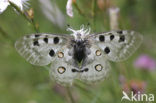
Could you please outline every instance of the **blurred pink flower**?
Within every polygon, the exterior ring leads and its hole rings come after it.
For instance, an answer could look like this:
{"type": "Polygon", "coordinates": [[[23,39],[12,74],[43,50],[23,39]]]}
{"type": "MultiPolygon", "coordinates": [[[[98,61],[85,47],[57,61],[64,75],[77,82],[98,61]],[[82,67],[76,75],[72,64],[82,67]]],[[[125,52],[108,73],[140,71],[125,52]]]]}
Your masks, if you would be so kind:
{"type": "Polygon", "coordinates": [[[138,57],[134,63],[134,66],[141,69],[148,70],[152,70],[156,69],[156,60],[155,60],[152,58],[146,55],[141,55],[139,58],[138,57]]]}
{"type": "Polygon", "coordinates": [[[146,82],[142,81],[134,80],[133,79],[130,83],[131,90],[135,93],[136,93],[140,92],[141,93],[145,92],[146,84],[147,86],[146,82]]]}
{"type": "Polygon", "coordinates": [[[137,80],[131,80],[128,82],[124,82],[126,83],[122,84],[122,90],[126,92],[126,93],[130,93],[132,90],[135,94],[139,93],[137,92],[144,93],[147,85],[145,81],[137,80]]]}

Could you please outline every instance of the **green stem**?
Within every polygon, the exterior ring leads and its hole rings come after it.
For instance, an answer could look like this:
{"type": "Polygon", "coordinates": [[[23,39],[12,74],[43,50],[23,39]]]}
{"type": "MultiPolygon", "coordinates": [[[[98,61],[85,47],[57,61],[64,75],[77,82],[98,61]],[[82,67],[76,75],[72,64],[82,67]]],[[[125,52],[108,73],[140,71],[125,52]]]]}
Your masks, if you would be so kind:
{"type": "Polygon", "coordinates": [[[70,99],[71,103],[75,103],[74,99],[71,92],[70,87],[67,87],[67,92],[70,99]]]}
{"type": "Polygon", "coordinates": [[[0,26],[0,31],[3,37],[8,38],[9,38],[8,32],[7,34],[0,26]]]}
{"type": "Polygon", "coordinates": [[[36,24],[34,20],[34,19],[27,18],[29,17],[17,7],[14,3],[10,2],[9,2],[11,6],[17,10],[17,12],[19,12],[31,25],[32,23],[32,27],[33,26],[35,31],[36,31],[38,34],[39,30],[36,26],[36,24]]]}
{"type": "Polygon", "coordinates": [[[12,41],[13,43],[13,39],[9,36],[10,35],[6,32],[0,27],[0,32],[4,38],[5,38],[12,41]]]}
{"type": "Polygon", "coordinates": [[[34,19],[31,19],[31,21],[35,31],[38,33],[39,33],[39,30],[37,26],[36,28],[36,24],[34,20],[34,19]]]}
{"type": "Polygon", "coordinates": [[[82,12],[82,11],[77,4],[78,3],[73,3],[73,4],[79,13],[81,15],[86,18],[88,17],[82,12]]]}
{"type": "MultiPolygon", "coordinates": [[[[97,96],[97,93],[96,95],[94,91],[92,91],[92,86],[91,88],[87,85],[87,89],[85,86],[86,84],[84,85],[82,85],[75,83],[74,86],[79,89],[84,93],[82,94],[86,94],[84,95],[88,97],[88,98],[92,98],[97,96]]],[[[99,97],[97,97],[99,102],[103,103],[103,99],[102,101],[99,97]]],[[[99,90],[98,89],[98,91],[99,91],[99,90]]]]}

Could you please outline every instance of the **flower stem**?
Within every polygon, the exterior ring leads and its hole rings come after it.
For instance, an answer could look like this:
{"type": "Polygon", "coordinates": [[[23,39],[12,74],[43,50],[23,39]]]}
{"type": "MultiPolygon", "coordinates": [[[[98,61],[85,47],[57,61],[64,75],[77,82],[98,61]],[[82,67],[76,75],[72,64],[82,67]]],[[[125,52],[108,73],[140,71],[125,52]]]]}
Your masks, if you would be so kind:
{"type": "Polygon", "coordinates": [[[70,87],[67,87],[67,92],[70,99],[71,103],[75,103],[74,99],[71,92],[70,87]]]}
{"type": "Polygon", "coordinates": [[[82,14],[82,16],[87,18],[87,17],[82,11],[76,2],[73,3],[73,4],[79,13],[81,16],[82,14]]]}
{"type": "Polygon", "coordinates": [[[34,19],[31,19],[31,22],[33,26],[35,31],[38,33],[39,33],[39,31],[38,27],[37,27],[35,22],[34,19]]]}
{"type": "Polygon", "coordinates": [[[3,30],[4,29],[0,27],[0,32],[4,38],[8,39],[12,41],[14,40],[9,36],[9,34],[8,33],[3,30]]]}
{"type": "MultiPolygon", "coordinates": [[[[101,103],[103,103],[103,99],[102,101],[101,98],[97,97],[97,93],[96,95],[94,91],[92,91],[92,86],[91,88],[87,85],[87,87],[84,86],[87,84],[82,83],[84,84],[82,85],[75,83],[74,86],[80,90],[81,90],[83,95],[88,96],[86,97],[91,98],[95,97],[99,99],[97,100],[101,103]]],[[[97,92],[100,90],[96,91],[97,92]]]]}
{"type": "Polygon", "coordinates": [[[9,37],[7,33],[0,27],[0,31],[2,35],[6,38],[8,38],[9,37]]]}
{"type": "Polygon", "coordinates": [[[35,31],[38,33],[39,31],[38,27],[37,27],[35,22],[33,18],[30,18],[23,12],[13,3],[9,1],[10,5],[18,11],[16,12],[19,12],[31,25],[32,23],[32,27],[33,26],[35,31]]]}

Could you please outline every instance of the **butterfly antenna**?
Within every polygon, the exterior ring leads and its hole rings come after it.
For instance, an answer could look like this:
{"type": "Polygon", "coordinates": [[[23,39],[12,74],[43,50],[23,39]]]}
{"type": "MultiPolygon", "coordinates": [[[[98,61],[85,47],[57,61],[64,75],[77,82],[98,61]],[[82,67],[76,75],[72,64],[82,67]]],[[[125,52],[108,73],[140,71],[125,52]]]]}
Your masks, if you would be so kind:
{"type": "Polygon", "coordinates": [[[90,23],[88,21],[87,26],[88,27],[90,27],[90,23]]]}
{"type": "Polygon", "coordinates": [[[71,28],[70,24],[67,24],[67,27],[70,28],[71,28]]]}
{"type": "Polygon", "coordinates": [[[74,33],[75,33],[75,31],[68,23],[67,25],[67,29],[65,30],[70,31],[74,33]]]}
{"type": "Polygon", "coordinates": [[[91,30],[89,21],[86,26],[87,29],[84,31],[87,36],[89,34],[91,30]]]}
{"type": "Polygon", "coordinates": [[[83,23],[80,27],[80,31],[81,29],[83,31],[85,27],[84,28],[84,24],[83,23]]]}

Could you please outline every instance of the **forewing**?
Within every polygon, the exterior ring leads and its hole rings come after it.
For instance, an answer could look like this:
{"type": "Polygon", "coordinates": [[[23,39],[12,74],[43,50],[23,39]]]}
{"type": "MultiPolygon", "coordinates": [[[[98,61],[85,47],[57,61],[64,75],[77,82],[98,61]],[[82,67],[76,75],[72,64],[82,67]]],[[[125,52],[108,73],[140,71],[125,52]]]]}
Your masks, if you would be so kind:
{"type": "Polygon", "coordinates": [[[139,33],[132,31],[128,31],[124,30],[122,31],[114,31],[103,33],[95,34],[90,37],[91,41],[99,47],[104,51],[104,54],[106,58],[112,61],[122,61],[126,59],[132,54],[133,54],[140,45],[142,41],[143,37],[139,33]]]}
{"type": "Polygon", "coordinates": [[[55,79],[55,81],[61,84],[66,85],[70,85],[72,84],[74,79],[77,77],[78,73],[72,72],[72,69],[77,69],[74,65],[74,61],[72,57],[72,55],[70,55],[70,51],[72,51],[71,47],[70,49],[66,46],[65,46],[59,50],[58,51],[56,54],[56,57],[54,61],[52,62],[50,72],[50,77],[53,79],[55,79]]]}
{"type": "Polygon", "coordinates": [[[33,34],[31,35],[27,35],[23,37],[16,41],[15,46],[15,47],[19,54],[25,58],[26,60],[32,64],[37,65],[44,66],[42,65],[47,65],[52,61],[54,60],[56,56],[56,52],[68,42],[68,39],[64,36],[60,35],[48,34],[33,34]]]}
{"type": "Polygon", "coordinates": [[[109,62],[105,59],[107,58],[104,58],[104,54],[100,48],[95,45],[92,45],[90,49],[91,52],[89,56],[88,54],[87,60],[86,58],[85,63],[83,67],[81,68],[86,71],[84,71],[80,73],[80,79],[84,81],[89,83],[94,82],[100,81],[104,79],[104,78],[108,76],[110,68],[109,62]]]}

